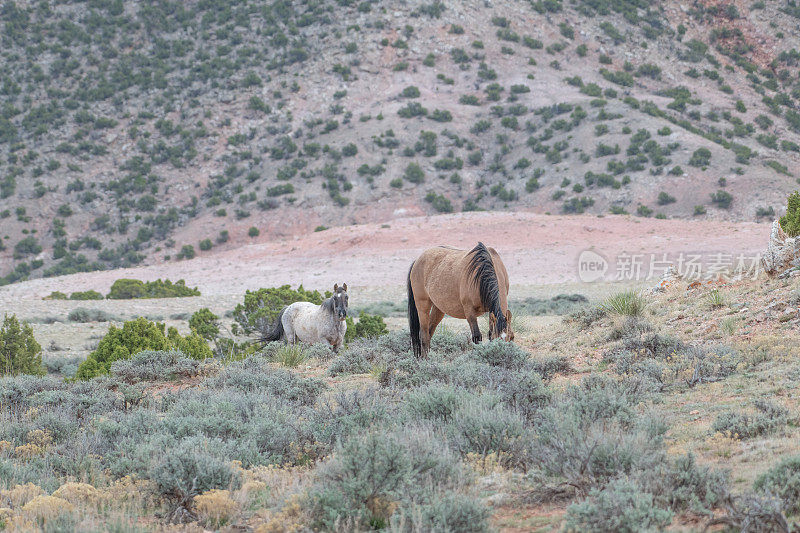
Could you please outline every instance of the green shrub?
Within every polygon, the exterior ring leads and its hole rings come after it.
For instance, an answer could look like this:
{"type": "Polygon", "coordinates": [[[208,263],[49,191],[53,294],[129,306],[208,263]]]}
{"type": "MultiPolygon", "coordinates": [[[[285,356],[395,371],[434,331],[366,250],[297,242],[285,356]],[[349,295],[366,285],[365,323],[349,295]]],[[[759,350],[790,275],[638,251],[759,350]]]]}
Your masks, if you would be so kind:
{"type": "Polygon", "coordinates": [[[453,119],[451,111],[435,109],[430,115],[429,118],[438,122],[449,122],[453,119]]]}
{"type": "Polygon", "coordinates": [[[626,72],[622,71],[616,71],[612,72],[604,68],[600,70],[601,75],[608,81],[626,87],[632,87],[634,84],[634,79],[632,75],[626,72]]]}
{"type": "Polygon", "coordinates": [[[503,404],[499,404],[491,397],[473,396],[460,406],[449,425],[449,430],[455,446],[461,454],[473,453],[485,457],[493,453],[497,454],[503,464],[508,467],[527,467],[530,461],[530,453],[528,443],[531,437],[525,426],[525,421],[521,414],[514,412],[503,404]]]}
{"type": "Polygon", "coordinates": [[[359,320],[352,329],[353,333],[350,337],[350,327],[346,333],[348,342],[356,338],[369,337],[377,337],[389,332],[382,316],[378,315],[371,315],[361,310],[359,314],[359,320]]]}
{"type": "Polygon", "coordinates": [[[646,307],[646,299],[640,292],[633,290],[627,290],[615,294],[607,298],[601,307],[609,314],[615,314],[625,316],[642,316],[646,307]]]}
{"type": "Polygon", "coordinates": [[[634,406],[640,401],[642,393],[607,376],[594,374],[585,378],[580,385],[570,387],[537,414],[531,445],[531,460],[549,474],[565,478],[568,483],[582,490],[601,487],[614,478],[644,471],[663,457],[663,436],[667,428],[652,417],[638,415],[634,406]]]}
{"type": "Polygon", "coordinates": [[[358,152],[358,150],[357,146],[353,143],[349,143],[343,147],[342,150],[342,155],[346,157],[351,157],[355,156],[358,152]]]}
{"type": "Polygon", "coordinates": [[[418,87],[414,86],[409,86],[404,88],[400,95],[405,98],[417,98],[421,95],[418,87]]]}
{"type": "Polygon", "coordinates": [[[144,281],[132,279],[118,279],[113,283],[109,293],[107,296],[108,299],[128,299],[141,298],[145,297],[145,286],[144,281]]]}
{"type": "Polygon", "coordinates": [[[413,162],[408,164],[403,175],[404,179],[412,183],[418,184],[423,182],[425,178],[424,172],[419,164],[413,162]]]}
{"type": "Polygon", "coordinates": [[[122,321],[119,317],[114,316],[100,309],[89,309],[81,307],[72,310],[68,315],[68,320],[72,322],[86,323],[93,322],[99,322],[122,321]]]}
{"type": "Polygon", "coordinates": [[[784,407],[765,400],[759,400],[754,403],[756,413],[729,412],[718,415],[712,425],[712,429],[734,439],[746,439],[770,433],[785,426],[788,421],[788,412],[784,407]]]}
{"type": "Polygon", "coordinates": [[[676,198],[669,194],[664,191],[661,191],[658,196],[657,201],[659,205],[665,205],[676,202],[676,198]]]}
{"type": "Polygon", "coordinates": [[[152,322],[142,317],[125,322],[121,328],[111,325],[107,333],[100,342],[96,350],[90,353],[88,357],[79,367],[76,376],[80,379],[90,379],[96,376],[108,373],[111,365],[115,361],[129,358],[137,353],[146,350],[156,350],[165,351],[178,350],[190,357],[196,359],[202,359],[213,356],[211,350],[202,338],[194,332],[182,338],[174,327],[165,333],[165,324],[152,322]]]}
{"type": "Polygon", "coordinates": [[[438,423],[449,423],[457,411],[471,394],[464,389],[450,385],[436,384],[430,384],[411,391],[406,395],[406,408],[413,418],[428,420],[438,423]]]}
{"type": "Polygon", "coordinates": [[[233,312],[233,318],[244,333],[249,334],[257,331],[264,332],[277,318],[283,308],[295,302],[306,301],[320,305],[323,300],[323,295],[318,291],[306,291],[301,284],[295,291],[288,284],[277,288],[262,288],[256,291],[246,291],[243,304],[238,304],[233,312]]]}
{"type": "Polygon", "coordinates": [[[787,513],[795,514],[800,512],[800,456],[791,456],[783,459],[777,464],[756,479],[754,486],[755,490],[778,498],[783,502],[784,508],[787,513]]]}
{"type": "Polygon", "coordinates": [[[113,299],[165,298],[200,296],[200,291],[196,288],[187,287],[184,280],[179,280],[174,283],[169,280],[164,280],[158,279],[154,281],[146,282],[140,280],[123,278],[115,281],[112,285],[106,299],[113,299]]]}
{"type": "Polygon", "coordinates": [[[39,254],[42,250],[42,246],[38,242],[33,236],[28,236],[16,243],[14,247],[14,254],[15,258],[21,258],[26,256],[39,254]]]}
{"type": "Polygon", "coordinates": [[[199,246],[200,250],[205,251],[206,251],[210,250],[213,246],[213,244],[211,240],[207,238],[199,242],[199,246]]]}
{"type": "Polygon", "coordinates": [[[451,203],[449,199],[442,195],[438,194],[433,191],[429,191],[426,195],[425,200],[430,203],[431,203],[435,210],[439,212],[448,213],[452,212],[453,208],[451,203]]]}
{"type": "Polygon", "coordinates": [[[773,218],[775,214],[774,208],[772,206],[766,207],[760,207],[762,206],[756,208],[756,217],[760,219],[764,217],[773,218]]]}
{"type": "Polygon", "coordinates": [[[187,358],[179,351],[152,351],[146,350],[134,355],[130,359],[115,361],[111,366],[109,373],[127,383],[132,384],[144,381],[159,381],[193,377],[199,374],[200,361],[193,359],[187,358]]]}
{"type": "MultiPolygon", "coordinates": [[[[266,193],[268,197],[275,197],[287,194],[290,194],[295,192],[294,186],[290,183],[285,183],[274,186],[267,189],[266,193]]],[[[251,237],[259,235],[257,233],[251,236],[249,231],[248,233],[251,237]]]]}
{"type": "Polygon", "coordinates": [[[722,190],[718,190],[717,192],[711,194],[711,201],[719,207],[725,209],[729,208],[733,200],[732,194],[726,191],[722,190]]]}
{"type": "Polygon", "coordinates": [[[212,454],[202,438],[189,437],[183,440],[175,447],[168,447],[162,457],[157,457],[149,472],[149,478],[154,481],[160,494],[176,503],[178,508],[189,509],[194,496],[213,489],[226,489],[237,486],[239,480],[229,461],[212,454]]]}
{"type": "Polygon", "coordinates": [[[195,249],[194,249],[193,245],[185,244],[187,245],[183,245],[180,251],[177,255],[177,259],[193,259],[196,255],[195,249]]]}
{"type": "Polygon", "coordinates": [[[424,116],[428,114],[428,110],[421,105],[417,102],[411,102],[398,110],[398,115],[403,118],[411,118],[420,116],[424,116]]]}
{"type": "Polygon", "coordinates": [[[393,515],[391,520],[392,524],[397,524],[396,530],[403,530],[400,523],[407,529],[413,531],[438,531],[472,533],[484,533],[492,530],[489,521],[491,513],[485,504],[479,500],[456,492],[447,492],[443,496],[435,495],[425,503],[418,506],[413,506],[407,511],[403,508],[393,515]]]}
{"type": "Polygon", "coordinates": [[[673,514],[670,510],[659,508],[654,501],[653,495],[642,491],[636,484],[626,479],[616,479],[603,489],[594,489],[587,500],[570,505],[567,510],[565,531],[576,532],[600,533],[610,531],[625,533],[633,533],[641,531],[655,531],[662,530],[671,523],[673,514]]]}
{"type": "Polygon", "coordinates": [[[467,354],[469,358],[491,365],[511,370],[519,370],[527,363],[529,354],[515,343],[505,341],[501,339],[494,339],[492,341],[476,345],[473,350],[467,354]]]}
{"type": "Polygon", "coordinates": [[[42,299],[49,300],[67,300],[69,299],[68,295],[62,292],[58,291],[54,291],[50,294],[42,299]]]}
{"type": "Polygon", "coordinates": [[[271,113],[271,107],[265,103],[260,97],[256,96],[252,96],[249,101],[248,107],[253,110],[260,111],[267,114],[271,113]]]}
{"type": "Polygon", "coordinates": [[[723,307],[727,305],[727,300],[723,292],[716,288],[707,293],[706,300],[710,307],[714,309],[723,307]]]}
{"type": "Polygon", "coordinates": [[[42,365],[41,354],[41,347],[34,337],[32,327],[26,323],[20,323],[15,315],[5,315],[2,327],[0,331],[0,375],[14,375],[25,374],[42,375],[46,373],[42,365]]]}
{"type": "Polygon", "coordinates": [[[780,218],[780,224],[782,229],[788,236],[793,237],[800,235],[800,192],[795,191],[788,198],[786,215],[780,218]]]}
{"type": "Polygon", "coordinates": [[[332,362],[328,369],[328,375],[332,376],[358,374],[365,374],[371,371],[372,365],[363,354],[361,350],[349,348],[339,354],[332,362]]]}
{"type": "Polygon", "coordinates": [[[308,357],[308,355],[304,347],[300,344],[288,345],[290,344],[282,344],[270,358],[270,360],[283,366],[294,368],[306,361],[308,357]]]}
{"type": "Polygon", "coordinates": [[[328,462],[319,467],[319,481],[309,494],[311,514],[314,519],[313,527],[325,530],[335,530],[335,524],[349,522],[356,529],[379,529],[387,526],[394,508],[393,502],[398,502],[402,505],[416,501],[430,483],[446,484],[459,472],[455,458],[447,449],[436,444],[436,439],[429,431],[419,430],[387,433],[385,431],[356,434],[342,445],[328,462]]]}
{"type": "Polygon", "coordinates": [[[212,340],[219,335],[219,330],[218,317],[207,308],[203,308],[193,313],[188,322],[191,330],[207,340],[212,340]]]}
{"type": "Polygon", "coordinates": [[[699,167],[704,167],[709,165],[710,161],[712,155],[709,149],[702,147],[694,151],[688,163],[690,166],[699,167]]]}
{"type": "Polygon", "coordinates": [[[568,357],[564,356],[553,355],[538,357],[528,361],[528,365],[534,372],[540,376],[543,381],[549,381],[557,374],[567,375],[573,372],[573,367],[568,357]]]}
{"type": "Polygon", "coordinates": [[[69,298],[71,300],[103,300],[104,298],[102,294],[96,291],[93,290],[74,292],[72,292],[69,298]]]}

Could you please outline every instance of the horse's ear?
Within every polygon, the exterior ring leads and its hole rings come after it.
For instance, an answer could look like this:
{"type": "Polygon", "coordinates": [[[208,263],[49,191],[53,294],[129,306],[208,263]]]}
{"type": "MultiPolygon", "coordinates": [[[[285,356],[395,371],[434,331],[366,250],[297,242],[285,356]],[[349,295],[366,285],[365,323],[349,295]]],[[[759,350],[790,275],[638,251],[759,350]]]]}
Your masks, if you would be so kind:
{"type": "Polygon", "coordinates": [[[346,291],[347,291],[347,284],[345,283],[343,283],[343,290],[346,291]]]}
{"type": "Polygon", "coordinates": [[[506,316],[506,320],[510,322],[512,318],[512,314],[510,310],[511,309],[508,309],[505,314],[506,316]]]}
{"type": "Polygon", "coordinates": [[[493,330],[495,327],[497,320],[495,316],[495,315],[490,313],[489,317],[490,329],[491,330],[493,330]]]}
{"type": "Polygon", "coordinates": [[[337,292],[338,290],[338,283],[335,283],[334,286],[334,292],[337,292]]]}

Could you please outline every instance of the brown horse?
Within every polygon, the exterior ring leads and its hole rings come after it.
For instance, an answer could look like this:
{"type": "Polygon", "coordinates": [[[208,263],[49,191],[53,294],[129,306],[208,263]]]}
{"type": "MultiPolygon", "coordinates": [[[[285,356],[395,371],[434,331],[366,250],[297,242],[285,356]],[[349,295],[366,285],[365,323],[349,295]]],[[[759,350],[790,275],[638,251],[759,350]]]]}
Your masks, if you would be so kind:
{"type": "Polygon", "coordinates": [[[476,318],[490,311],[489,339],[500,338],[509,341],[513,340],[514,334],[510,326],[511,314],[507,305],[509,285],[508,274],[497,252],[479,242],[477,246],[469,251],[442,246],[425,250],[411,266],[407,279],[408,301],[408,315],[413,351],[416,356],[426,356],[430,348],[430,339],[445,314],[468,321],[472,334],[472,342],[479,343],[482,339],[476,318]]]}

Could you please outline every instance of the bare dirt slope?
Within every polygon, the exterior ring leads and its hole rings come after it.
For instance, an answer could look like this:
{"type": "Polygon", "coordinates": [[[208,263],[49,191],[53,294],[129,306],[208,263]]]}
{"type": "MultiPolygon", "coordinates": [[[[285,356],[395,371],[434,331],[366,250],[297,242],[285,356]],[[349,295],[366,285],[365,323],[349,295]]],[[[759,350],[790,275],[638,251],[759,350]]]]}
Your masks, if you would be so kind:
{"type": "Polygon", "coordinates": [[[768,238],[770,225],[744,222],[661,220],[616,216],[552,216],[517,212],[513,213],[470,213],[397,219],[388,224],[369,224],[334,228],[321,232],[305,234],[289,240],[256,243],[235,249],[209,253],[189,261],[161,263],[140,267],[33,280],[0,288],[0,307],[11,311],[19,299],[40,299],[55,290],[67,292],[92,289],[106,293],[115,279],[130,277],[146,280],[161,278],[185,279],[188,285],[197,286],[204,296],[241,294],[247,289],[286,284],[302,284],[309,288],[327,288],[335,283],[347,282],[352,287],[390,287],[395,295],[402,288],[409,264],[425,247],[446,244],[467,248],[479,241],[496,248],[503,258],[514,286],[578,283],[577,259],[582,250],[593,249],[609,259],[613,273],[613,259],[621,253],[655,255],[701,252],[753,255],[763,249],[768,238]]]}

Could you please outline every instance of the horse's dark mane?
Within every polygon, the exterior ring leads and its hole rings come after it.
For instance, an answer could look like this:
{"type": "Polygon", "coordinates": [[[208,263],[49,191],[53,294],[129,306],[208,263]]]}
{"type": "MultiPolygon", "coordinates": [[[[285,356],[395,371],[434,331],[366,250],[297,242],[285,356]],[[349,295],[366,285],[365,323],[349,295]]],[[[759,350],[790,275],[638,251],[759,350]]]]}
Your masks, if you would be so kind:
{"type": "Polygon", "coordinates": [[[479,242],[476,247],[469,252],[472,256],[469,264],[468,271],[479,291],[481,301],[482,305],[494,315],[497,321],[497,330],[503,332],[506,328],[506,318],[502,310],[500,303],[500,291],[499,284],[493,261],[489,251],[482,242],[479,242]]]}
{"type": "Polygon", "coordinates": [[[325,299],[321,305],[325,310],[332,314],[334,313],[335,309],[333,295],[332,297],[325,299]]]}

